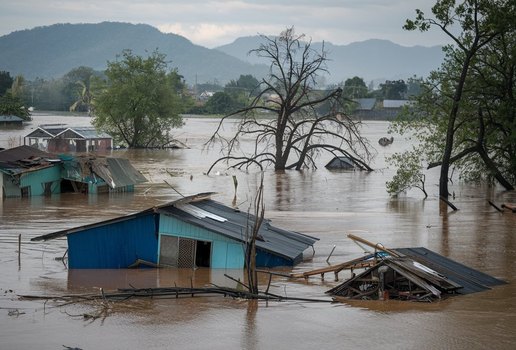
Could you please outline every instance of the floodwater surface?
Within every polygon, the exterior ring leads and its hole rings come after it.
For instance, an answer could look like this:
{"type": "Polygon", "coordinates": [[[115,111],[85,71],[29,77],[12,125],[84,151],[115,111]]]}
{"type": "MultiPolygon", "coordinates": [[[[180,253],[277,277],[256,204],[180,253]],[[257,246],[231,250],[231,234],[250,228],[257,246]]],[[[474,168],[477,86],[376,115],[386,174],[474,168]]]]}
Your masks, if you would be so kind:
{"type": "MultiPolygon", "coordinates": [[[[383,148],[376,141],[387,134],[388,122],[364,122],[363,133],[377,150],[372,173],[328,170],[323,167],[331,157],[321,156],[317,170],[275,172],[267,169],[264,180],[266,217],[276,226],[319,237],[314,250],[307,250],[305,261],[291,270],[282,268],[279,272],[304,271],[327,266],[327,258],[335,247],[328,263],[335,264],[361,256],[364,251],[346,236],[351,233],[387,247],[424,247],[508,282],[491,290],[427,304],[392,301],[356,301],[343,303],[286,301],[282,302],[246,301],[220,297],[188,297],[164,299],[135,299],[112,304],[108,316],[93,320],[82,317],[99,309],[96,303],[72,304],[58,307],[50,301],[19,299],[20,295],[50,296],[77,293],[96,293],[130,287],[209,286],[236,286],[224,274],[243,279],[243,271],[207,269],[69,270],[65,265],[66,239],[59,239],[42,243],[30,242],[33,237],[134,212],[199,192],[218,192],[213,198],[229,206],[235,200],[241,210],[248,210],[253,200],[260,177],[256,172],[244,173],[219,166],[209,175],[205,174],[212,162],[220,156],[220,149],[205,149],[203,145],[217,126],[217,119],[190,117],[182,129],[174,130],[176,137],[187,145],[189,149],[111,151],[109,155],[127,158],[150,180],[131,193],[104,195],[62,194],[49,197],[9,198],[0,202],[0,349],[62,349],[67,347],[85,349],[208,349],[327,349],[331,348],[358,349],[513,349],[516,342],[516,214],[498,212],[487,203],[516,202],[516,193],[495,188],[466,185],[456,179],[450,189],[456,194],[453,203],[460,209],[455,212],[440,203],[438,196],[438,171],[428,172],[426,185],[430,196],[424,201],[421,192],[413,191],[397,199],[388,198],[384,183],[392,177],[393,170],[386,167],[385,156],[410,147],[410,142],[396,135],[393,145],[383,148]],[[238,186],[235,194],[232,175],[237,176],[238,186]],[[19,236],[22,249],[18,255],[19,236]]],[[[273,294],[330,301],[325,292],[350,275],[343,271],[336,282],[333,274],[312,277],[305,281],[275,276],[270,287],[273,294]]],[[[58,123],[79,126],[89,125],[90,118],[36,115],[31,123],[22,129],[0,131],[0,148],[15,145],[39,123],[58,123]]],[[[223,131],[230,135],[236,126],[232,121],[223,131]]],[[[262,276],[261,287],[266,288],[268,280],[262,276]]]]}

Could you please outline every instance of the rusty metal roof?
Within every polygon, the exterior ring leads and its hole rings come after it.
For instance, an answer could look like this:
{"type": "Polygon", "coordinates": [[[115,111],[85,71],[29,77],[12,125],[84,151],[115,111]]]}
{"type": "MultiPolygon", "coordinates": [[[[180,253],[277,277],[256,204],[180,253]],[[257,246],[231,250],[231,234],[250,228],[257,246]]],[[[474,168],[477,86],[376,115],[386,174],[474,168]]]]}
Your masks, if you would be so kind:
{"type": "Polygon", "coordinates": [[[51,166],[56,162],[59,162],[56,156],[52,154],[27,145],[17,147],[1,151],[0,152],[0,170],[13,174],[23,173],[24,172],[33,170],[37,168],[41,168],[51,166]]]}

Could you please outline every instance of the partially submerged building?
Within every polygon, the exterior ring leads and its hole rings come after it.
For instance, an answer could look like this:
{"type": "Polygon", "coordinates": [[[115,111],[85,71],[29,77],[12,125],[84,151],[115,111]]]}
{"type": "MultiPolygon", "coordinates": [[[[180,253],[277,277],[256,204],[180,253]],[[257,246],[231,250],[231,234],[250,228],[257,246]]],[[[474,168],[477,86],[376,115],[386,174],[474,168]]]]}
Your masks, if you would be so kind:
{"type": "MultiPolygon", "coordinates": [[[[68,263],[70,269],[99,268],[127,268],[141,263],[150,266],[166,266],[184,268],[206,267],[215,268],[243,268],[245,259],[245,246],[256,218],[248,213],[226,206],[211,199],[212,192],[188,197],[133,214],[79,227],[64,230],[34,238],[33,241],[44,241],[66,236],[68,244],[68,263]]],[[[256,265],[262,267],[293,266],[302,260],[304,251],[315,243],[319,239],[303,234],[274,227],[269,220],[264,220],[259,230],[256,245],[256,265]]]]}
{"type": "Polygon", "coordinates": [[[60,192],[61,170],[61,160],[54,155],[34,148],[29,146],[20,146],[9,149],[0,151],[0,198],[7,197],[26,197],[42,195],[48,195],[60,192]]]}
{"type": "Polygon", "coordinates": [[[23,119],[17,116],[11,115],[0,115],[0,126],[10,126],[21,127],[23,124],[23,119]]]}
{"type": "Polygon", "coordinates": [[[130,164],[129,160],[121,158],[90,156],[57,155],[43,151],[33,147],[24,145],[10,149],[0,151],[0,198],[7,197],[25,197],[56,194],[66,192],[96,193],[115,192],[133,192],[135,185],[148,180],[130,164]]]}
{"type": "Polygon", "coordinates": [[[118,192],[133,192],[135,185],[148,181],[139,171],[132,166],[129,160],[122,158],[87,156],[75,156],[65,155],[59,157],[63,160],[62,181],[62,189],[67,192],[95,193],[118,192]]]}
{"type": "Polygon", "coordinates": [[[24,144],[48,151],[57,153],[78,152],[91,152],[108,150],[113,148],[113,140],[111,136],[103,132],[98,132],[94,127],[68,127],[62,124],[48,124],[41,125],[33,131],[24,137],[24,144]]]}
{"type": "MultiPolygon", "coordinates": [[[[468,294],[487,290],[494,286],[507,283],[452,260],[423,247],[391,249],[389,254],[379,253],[378,261],[361,273],[355,275],[343,283],[331,289],[327,293],[337,297],[344,297],[352,299],[382,300],[387,299],[393,299],[415,301],[431,301],[435,299],[441,299],[451,295],[468,294]]],[[[367,259],[372,259],[368,255],[367,259]]]]}

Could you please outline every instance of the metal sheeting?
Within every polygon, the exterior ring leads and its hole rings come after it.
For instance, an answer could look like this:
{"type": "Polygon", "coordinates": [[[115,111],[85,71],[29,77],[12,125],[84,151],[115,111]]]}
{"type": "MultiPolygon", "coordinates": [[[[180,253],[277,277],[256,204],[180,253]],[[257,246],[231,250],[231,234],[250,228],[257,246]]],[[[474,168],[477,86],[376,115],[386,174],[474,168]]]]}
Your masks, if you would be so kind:
{"type": "Polygon", "coordinates": [[[415,247],[413,248],[397,248],[394,250],[418,262],[445,276],[450,280],[462,286],[463,287],[456,291],[460,294],[468,294],[489,289],[493,286],[505,284],[506,282],[495,278],[479,271],[466,266],[423,247],[415,247]]]}
{"type": "Polygon", "coordinates": [[[10,174],[18,174],[34,170],[52,166],[60,160],[52,159],[56,157],[49,153],[40,150],[30,146],[23,145],[18,147],[0,151],[0,170],[10,174]]]}
{"type": "MultiPolygon", "coordinates": [[[[205,211],[226,219],[228,221],[223,222],[207,218],[200,218],[187,213],[180,209],[175,207],[173,202],[167,206],[162,206],[158,212],[175,217],[190,223],[207,229],[236,240],[242,242],[246,241],[246,235],[250,234],[252,224],[255,218],[248,213],[239,211],[212,200],[205,200],[189,204],[205,211]]],[[[272,226],[269,220],[264,220],[258,233],[257,247],[266,251],[294,260],[306,249],[314,244],[319,239],[296,232],[285,230],[272,226]]]]}

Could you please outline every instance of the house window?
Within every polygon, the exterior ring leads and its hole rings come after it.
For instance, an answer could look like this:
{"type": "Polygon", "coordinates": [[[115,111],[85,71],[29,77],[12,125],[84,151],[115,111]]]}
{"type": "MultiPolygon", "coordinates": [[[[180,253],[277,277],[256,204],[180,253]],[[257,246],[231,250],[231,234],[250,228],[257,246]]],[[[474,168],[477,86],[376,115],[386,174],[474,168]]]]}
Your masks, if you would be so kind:
{"type": "Polygon", "coordinates": [[[193,239],[183,238],[165,235],[160,235],[160,246],[159,261],[160,265],[182,268],[210,267],[211,259],[211,242],[194,240],[193,239]]]}

